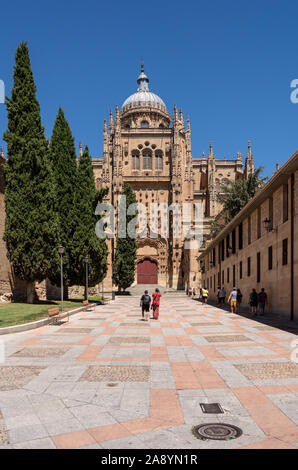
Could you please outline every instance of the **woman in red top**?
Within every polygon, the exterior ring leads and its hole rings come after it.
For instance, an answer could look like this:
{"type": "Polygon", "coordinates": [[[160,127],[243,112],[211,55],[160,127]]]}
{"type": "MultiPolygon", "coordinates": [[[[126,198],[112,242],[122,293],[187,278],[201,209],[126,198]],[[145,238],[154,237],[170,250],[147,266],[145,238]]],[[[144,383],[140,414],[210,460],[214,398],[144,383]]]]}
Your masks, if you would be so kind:
{"type": "Polygon", "coordinates": [[[161,293],[160,293],[158,288],[157,287],[155,291],[152,295],[152,301],[153,317],[154,319],[158,319],[159,315],[159,309],[161,293]]]}

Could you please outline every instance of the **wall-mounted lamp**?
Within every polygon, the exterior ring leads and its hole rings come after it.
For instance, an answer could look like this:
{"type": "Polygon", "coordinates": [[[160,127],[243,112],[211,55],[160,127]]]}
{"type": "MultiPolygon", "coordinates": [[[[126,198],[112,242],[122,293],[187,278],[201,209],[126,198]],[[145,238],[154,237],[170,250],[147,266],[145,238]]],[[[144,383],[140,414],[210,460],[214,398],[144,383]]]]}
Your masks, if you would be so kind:
{"type": "Polygon", "coordinates": [[[277,230],[275,229],[274,229],[272,224],[272,220],[271,220],[267,218],[263,221],[265,230],[269,233],[269,232],[273,232],[277,230]]]}

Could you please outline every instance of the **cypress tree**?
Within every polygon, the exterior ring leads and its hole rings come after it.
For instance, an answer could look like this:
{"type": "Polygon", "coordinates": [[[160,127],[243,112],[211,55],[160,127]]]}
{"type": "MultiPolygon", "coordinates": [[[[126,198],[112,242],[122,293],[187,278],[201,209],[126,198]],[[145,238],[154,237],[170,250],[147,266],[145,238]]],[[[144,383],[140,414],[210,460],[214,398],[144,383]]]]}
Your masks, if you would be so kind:
{"type": "MultiPolygon", "coordinates": [[[[70,252],[74,230],[74,221],[72,215],[75,202],[77,164],[74,140],[69,124],[65,117],[63,110],[60,107],[56,118],[50,143],[50,154],[56,185],[55,211],[56,211],[59,221],[60,236],[59,243],[65,247],[65,251],[63,255],[63,269],[65,292],[65,296],[67,297],[68,286],[73,284],[73,277],[72,275],[73,269],[70,252]]],[[[60,286],[60,274],[59,271],[50,280],[55,284],[60,286]]]]}
{"type": "Polygon", "coordinates": [[[33,302],[34,282],[44,280],[59,269],[59,256],[57,252],[58,236],[58,221],[54,210],[55,192],[55,184],[48,151],[48,142],[44,134],[44,128],[41,123],[40,108],[36,95],[36,88],[30,62],[29,51],[26,43],[21,43],[15,54],[14,81],[11,98],[7,98],[6,102],[8,114],[8,128],[4,135],[4,139],[7,143],[7,153],[8,159],[5,166],[5,180],[6,186],[5,197],[6,219],[4,239],[7,247],[7,254],[12,266],[14,275],[23,280],[27,281],[27,302],[33,302]]]}
{"type": "MultiPolygon", "coordinates": [[[[128,288],[134,282],[135,276],[136,254],[137,248],[136,239],[130,237],[126,231],[126,238],[120,238],[118,233],[115,257],[113,263],[113,283],[118,286],[119,290],[128,288]]],[[[135,194],[130,184],[126,183],[123,190],[122,194],[126,196],[126,214],[129,206],[137,202],[135,194]]],[[[136,216],[130,215],[126,215],[126,226],[136,216]]]]}
{"type": "MultiPolygon", "coordinates": [[[[75,201],[73,215],[73,219],[75,222],[75,229],[71,246],[71,260],[73,268],[73,282],[78,285],[85,285],[86,281],[85,270],[85,257],[88,256],[88,285],[92,287],[103,280],[107,271],[107,248],[105,239],[99,239],[96,235],[95,228],[98,218],[95,214],[96,205],[102,200],[108,189],[96,190],[91,158],[87,145],[79,160],[77,175],[75,201]]],[[[88,293],[85,290],[85,299],[88,293]]]]}

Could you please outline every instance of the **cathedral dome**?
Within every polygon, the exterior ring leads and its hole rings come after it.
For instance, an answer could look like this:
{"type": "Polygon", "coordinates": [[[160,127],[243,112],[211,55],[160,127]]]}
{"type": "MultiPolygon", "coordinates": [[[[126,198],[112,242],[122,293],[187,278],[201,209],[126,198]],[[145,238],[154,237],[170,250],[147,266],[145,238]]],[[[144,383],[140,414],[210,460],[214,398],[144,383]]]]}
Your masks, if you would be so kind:
{"type": "Polygon", "coordinates": [[[145,75],[143,66],[142,64],[141,72],[137,80],[139,86],[137,92],[128,97],[124,102],[121,109],[125,111],[132,108],[148,106],[163,110],[163,111],[167,112],[166,106],[162,99],[157,95],[151,92],[148,86],[149,80],[147,76],[145,75]]]}

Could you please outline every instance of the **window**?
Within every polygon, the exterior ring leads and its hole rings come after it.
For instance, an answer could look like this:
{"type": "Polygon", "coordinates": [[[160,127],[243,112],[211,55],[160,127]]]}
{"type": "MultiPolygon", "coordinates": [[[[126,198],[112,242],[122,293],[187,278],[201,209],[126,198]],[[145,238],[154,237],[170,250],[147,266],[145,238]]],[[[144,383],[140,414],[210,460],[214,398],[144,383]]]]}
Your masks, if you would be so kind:
{"type": "Polygon", "coordinates": [[[229,284],[230,280],[230,270],[231,269],[227,268],[227,281],[229,284]]]}
{"type": "Polygon", "coordinates": [[[283,222],[286,222],[288,219],[288,184],[284,184],[283,187],[283,222]]]}
{"type": "Polygon", "coordinates": [[[236,267],[237,266],[233,265],[233,288],[236,284],[236,267]]]}
{"type": "Polygon", "coordinates": [[[261,281],[261,255],[259,251],[257,254],[257,283],[260,283],[261,281]]]}
{"type": "Polygon", "coordinates": [[[251,243],[251,216],[249,216],[248,219],[248,245],[252,244],[251,243]]]}
{"type": "Polygon", "coordinates": [[[135,170],[139,170],[140,168],[140,160],[139,153],[135,152],[133,152],[132,157],[132,169],[135,170]]]}
{"type": "Polygon", "coordinates": [[[222,285],[224,285],[224,271],[222,271],[222,285]]]}
{"type": "Polygon", "coordinates": [[[213,252],[213,266],[216,266],[216,250],[214,247],[213,252]]]}
{"type": "Polygon", "coordinates": [[[222,273],[218,272],[218,286],[222,285],[221,284],[221,274],[222,273]]]}
{"type": "Polygon", "coordinates": [[[273,264],[273,250],[271,245],[268,249],[268,270],[272,270],[273,264]]]}
{"type": "Polygon", "coordinates": [[[247,276],[250,277],[251,275],[251,259],[249,256],[247,259],[247,276]]]}
{"type": "Polygon", "coordinates": [[[244,224],[240,223],[238,229],[238,242],[239,250],[242,250],[243,248],[243,225],[244,224]]]}
{"type": "Polygon", "coordinates": [[[269,215],[270,225],[272,229],[274,224],[274,220],[273,203],[273,197],[270,197],[269,200],[269,215]]]}
{"type": "Polygon", "coordinates": [[[145,120],[141,122],[141,128],[149,128],[149,124],[147,120],[146,122],[145,120]]]}
{"type": "Polygon", "coordinates": [[[158,170],[162,170],[163,168],[163,157],[161,152],[156,152],[155,155],[155,169],[158,170]]]}
{"type": "Polygon", "coordinates": [[[288,239],[284,239],[282,243],[282,265],[287,265],[288,263],[288,239]]]}
{"type": "Polygon", "coordinates": [[[242,269],[243,265],[241,260],[239,267],[239,276],[241,280],[243,276],[243,274],[242,269]]]}
{"type": "Polygon", "coordinates": [[[216,287],[216,277],[214,273],[213,284],[213,288],[215,293],[216,287]]]}
{"type": "Polygon", "coordinates": [[[257,238],[261,238],[261,208],[259,207],[257,211],[257,238]]]}
{"type": "Polygon", "coordinates": [[[221,258],[223,262],[225,258],[225,240],[223,239],[221,243],[221,258]]]}
{"type": "Polygon", "coordinates": [[[235,254],[236,252],[236,233],[235,228],[232,232],[232,253],[235,254]]]}
{"type": "Polygon", "coordinates": [[[207,288],[209,291],[209,277],[207,280],[207,288]]]}
{"type": "Polygon", "coordinates": [[[229,258],[229,254],[230,242],[230,238],[229,234],[226,238],[226,254],[227,258],[229,258]]]}
{"type": "Polygon", "coordinates": [[[152,169],[152,157],[151,152],[147,151],[146,150],[143,154],[143,169],[145,170],[152,169]]]}

